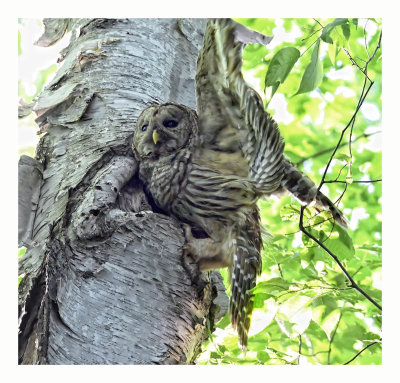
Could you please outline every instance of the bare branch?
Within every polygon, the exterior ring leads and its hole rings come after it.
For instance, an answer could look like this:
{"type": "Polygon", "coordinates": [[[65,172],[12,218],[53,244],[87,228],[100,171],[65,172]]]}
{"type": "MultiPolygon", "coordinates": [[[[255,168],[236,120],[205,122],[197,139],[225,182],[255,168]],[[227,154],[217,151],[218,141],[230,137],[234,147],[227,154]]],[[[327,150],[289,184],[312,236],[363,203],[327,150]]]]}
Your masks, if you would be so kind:
{"type": "Polygon", "coordinates": [[[342,141],[343,137],[345,133],[355,120],[357,114],[360,109],[361,106],[369,92],[373,84],[373,82],[371,82],[367,90],[364,93],[364,88],[355,112],[354,113],[349,122],[343,130],[342,130],[340,138],[330,158],[326,167],[325,168],[320,184],[317,189],[319,192],[321,188],[325,181],[325,179],[327,172],[334,157],[342,141]]]}
{"type": "Polygon", "coordinates": [[[380,310],[382,311],[382,307],[369,295],[362,289],[358,285],[353,279],[345,268],[335,254],[334,254],[320,241],[314,236],[305,229],[303,225],[303,218],[304,214],[305,206],[302,206],[300,212],[300,218],[299,227],[302,232],[306,235],[313,240],[331,256],[335,261],[341,269],[348,279],[350,283],[350,287],[354,288],[356,290],[369,300],[373,304],[380,310]]]}
{"type": "Polygon", "coordinates": [[[298,355],[297,362],[298,366],[300,364],[300,360],[302,345],[302,338],[300,334],[299,336],[299,342],[298,355]]]}
{"type": "Polygon", "coordinates": [[[324,27],[316,18],[315,18],[312,19],[317,22],[321,27],[322,30],[324,27]]]}
{"type": "Polygon", "coordinates": [[[344,365],[346,365],[352,362],[353,361],[362,353],[367,349],[372,346],[376,344],[377,344],[381,343],[382,339],[378,340],[380,341],[376,341],[372,343],[371,343],[358,352],[353,358],[348,361],[349,362],[344,363],[344,365]]]}
{"type": "MultiPolygon", "coordinates": [[[[360,68],[350,54],[345,50],[349,57],[352,64],[356,66],[365,76],[362,90],[357,107],[349,122],[342,131],[338,142],[332,153],[327,165],[326,166],[320,183],[318,187],[318,192],[324,183],[332,183],[336,182],[345,184],[345,188],[343,192],[336,202],[340,201],[347,189],[348,182],[341,181],[335,180],[325,180],[326,175],[332,161],[338,149],[342,144],[342,140],[346,131],[351,127],[350,132],[350,137],[348,142],[350,155],[351,153],[352,133],[356,116],[369,92],[374,83],[369,78],[367,74],[367,69],[368,65],[371,61],[380,47],[382,34],[381,32],[380,35],[379,40],[372,56],[369,56],[369,60],[365,64],[364,68],[360,68]],[[366,90],[367,82],[368,80],[369,82],[368,88],[366,90]]],[[[302,206],[300,212],[300,218],[299,227],[301,231],[315,242],[329,254],[335,261],[349,280],[350,286],[359,292],[379,309],[382,310],[382,307],[369,295],[362,289],[357,284],[344,267],[335,254],[334,254],[320,241],[305,229],[303,222],[305,206],[302,206]]],[[[358,183],[371,182],[378,182],[382,180],[374,180],[370,181],[354,181],[358,183]]]]}
{"type": "MultiPolygon", "coordinates": [[[[354,181],[354,179],[351,183],[366,183],[382,182],[382,179],[378,179],[374,180],[364,180],[366,181],[358,180],[354,181]]],[[[349,183],[351,182],[342,181],[338,180],[334,179],[336,180],[327,180],[323,182],[326,183],[336,183],[351,184],[349,183]]]]}
{"type": "MultiPolygon", "coordinates": [[[[306,158],[304,158],[294,164],[298,167],[299,166],[306,161],[310,159],[318,157],[328,153],[330,153],[334,150],[336,146],[335,147],[331,147],[315,153],[306,158]]],[[[352,144],[359,140],[363,138],[367,138],[376,134],[382,133],[379,131],[368,134],[366,133],[365,133],[355,138],[352,142],[352,144]]],[[[347,142],[342,142],[339,146],[339,148],[349,144],[350,141],[345,141],[347,142]]]]}

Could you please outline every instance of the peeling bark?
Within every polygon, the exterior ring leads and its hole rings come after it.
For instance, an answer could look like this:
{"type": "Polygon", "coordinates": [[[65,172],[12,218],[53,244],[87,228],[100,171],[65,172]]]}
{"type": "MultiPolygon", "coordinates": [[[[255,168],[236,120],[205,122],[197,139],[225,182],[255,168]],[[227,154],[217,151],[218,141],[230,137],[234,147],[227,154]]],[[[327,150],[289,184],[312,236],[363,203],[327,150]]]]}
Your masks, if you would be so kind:
{"type": "Polygon", "coordinates": [[[130,150],[130,144],[136,119],[142,109],[152,103],[171,101],[195,107],[194,78],[197,54],[202,41],[205,20],[143,19],[132,20],[84,19],[46,19],[46,33],[37,41],[40,46],[49,46],[62,37],[66,31],[72,31],[71,43],[62,53],[63,65],[41,95],[34,108],[41,133],[45,132],[38,146],[36,158],[22,157],[19,168],[19,240],[28,250],[20,261],[20,273],[26,274],[19,286],[19,363],[24,364],[182,364],[193,363],[207,334],[206,319],[212,324],[226,312],[227,300],[220,273],[199,273],[197,267],[185,254],[185,240],[179,221],[153,210],[136,176],[137,165],[130,150]]]}

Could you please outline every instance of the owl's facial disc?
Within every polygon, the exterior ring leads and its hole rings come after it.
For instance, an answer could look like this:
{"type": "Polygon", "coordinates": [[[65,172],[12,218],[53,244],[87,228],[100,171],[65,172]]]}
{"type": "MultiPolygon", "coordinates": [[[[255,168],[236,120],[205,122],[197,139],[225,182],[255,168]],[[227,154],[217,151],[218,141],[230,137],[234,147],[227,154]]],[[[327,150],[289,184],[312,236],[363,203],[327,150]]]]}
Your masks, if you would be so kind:
{"type": "Polygon", "coordinates": [[[151,107],[145,110],[139,118],[137,124],[134,140],[134,144],[140,156],[146,158],[156,158],[170,154],[180,149],[186,145],[190,135],[191,130],[188,118],[185,111],[173,105],[168,104],[157,107],[151,107]]]}

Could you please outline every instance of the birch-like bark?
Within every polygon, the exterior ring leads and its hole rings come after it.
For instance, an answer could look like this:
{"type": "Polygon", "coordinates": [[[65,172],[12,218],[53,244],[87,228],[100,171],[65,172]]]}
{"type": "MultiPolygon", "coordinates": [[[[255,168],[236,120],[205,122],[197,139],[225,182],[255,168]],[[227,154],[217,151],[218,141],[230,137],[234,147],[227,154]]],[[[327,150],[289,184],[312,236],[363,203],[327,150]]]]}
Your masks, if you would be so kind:
{"type": "Polygon", "coordinates": [[[194,79],[197,55],[203,36],[205,20],[145,19],[51,19],[45,21],[46,30],[37,45],[50,46],[67,32],[71,32],[71,42],[62,54],[62,66],[38,99],[34,109],[42,135],[35,159],[22,156],[19,167],[19,246],[27,246],[27,251],[20,261],[20,273],[25,275],[19,286],[19,363],[24,364],[192,364],[214,323],[227,311],[227,298],[219,273],[198,273],[197,266],[184,256],[185,239],[179,222],[158,212],[153,212],[136,177],[137,165],[129,147],[139,112],[150,104],[171,101],[195,108],[194,79]]]}

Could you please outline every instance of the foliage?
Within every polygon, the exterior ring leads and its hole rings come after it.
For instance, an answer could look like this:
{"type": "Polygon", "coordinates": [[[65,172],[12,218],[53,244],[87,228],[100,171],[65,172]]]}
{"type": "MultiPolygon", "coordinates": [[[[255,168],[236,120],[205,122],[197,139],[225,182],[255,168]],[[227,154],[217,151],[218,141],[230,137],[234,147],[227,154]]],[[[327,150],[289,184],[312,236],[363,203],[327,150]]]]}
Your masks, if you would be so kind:
{"type": "MultiPolygon", "coordinates": [[[[333,201],[340,200],[339,205],[349,220],[349,227],[347,231],[332,223],[327,212],[319,213],[311,207],[305,208],[303,221],[306,231],[318,240],[332,252],[362,290],[380,305],[381,301],[381,182],[369,182],[381,179],[381,153],[379,143],[381,100],[381,49],[374,52],[380,40],[381,21],[377,19],[243,19],[237,20],[250,28],[279,39],[279,34],[292,32],[295,37],[291,43],[283,42],[271,49],[267,46],[253,45],[245,47],[243,67],[245,78],[263,97],[269,112],[277,119],[286,143],[285,154],[319,186],[327,165],[332,158],[324,180],[321,190],[333,201]],[[367,62],[367,77],[374,82],[353,124],[349,124],[359,102],[360,96],[366,92],[369,82],[361,70],[367,62]],[[278,104],[287,101],[286,119],[280,118],[278,104]],[[343,130],[343,139],[338,145],[343,130]]],[[[336,261],[307,235],[299,230],[301,207],[290,195],[277,200],[262,200],[260,204],[263,224],[274,236],[265,243],[263,254],[263,271],[254,290],[254,309],[247,352],[243,352],[238,346],[237,337],[231,326],[227,315],[220,321],[198,360],[202,364],[346,364],[381,364],[381,311],[351,286],[336,261]]],[[[227,272],[222,272],[228,288],[227,272]]]]}
{"type": "MultiPolygon", "coordinates": [[[[42,32],[44,27],[42,21],[38,19],[18,19],[18,51],[19,61],[18,96],[20,103],[31,104],[39,95],[55,74],[59,66],[56,62],[58,55],[58,51],[53,51],[53,58],[48,48],[43,56],[35,52],[33,48],[33,44],[35,33],[42,32]],[[30,66],[30,71],[26,71],[26,66],[30,66]]],[[[32,113],[23,116],[19,116],[19,135],[21,139],[19,141],[19,156],[24,155],[34,157],[35,147],[40,136],[38,136],[38,127],[35,121],[36,115],[32,113]]],[[[35,47],[40,51],[43,47],[35,47]]]]}
{"type": "MultiPolygon", "coordinates": [[[[18,249],[18,258],[19,258],[23,255],[25,254],[26,250],[26,248],[24,247],[22,247],[18,249]]],[[[18,276],[18,286],[23,278],[24,278],[25,274],[21,274],[19,275],[18,276]]]]}

